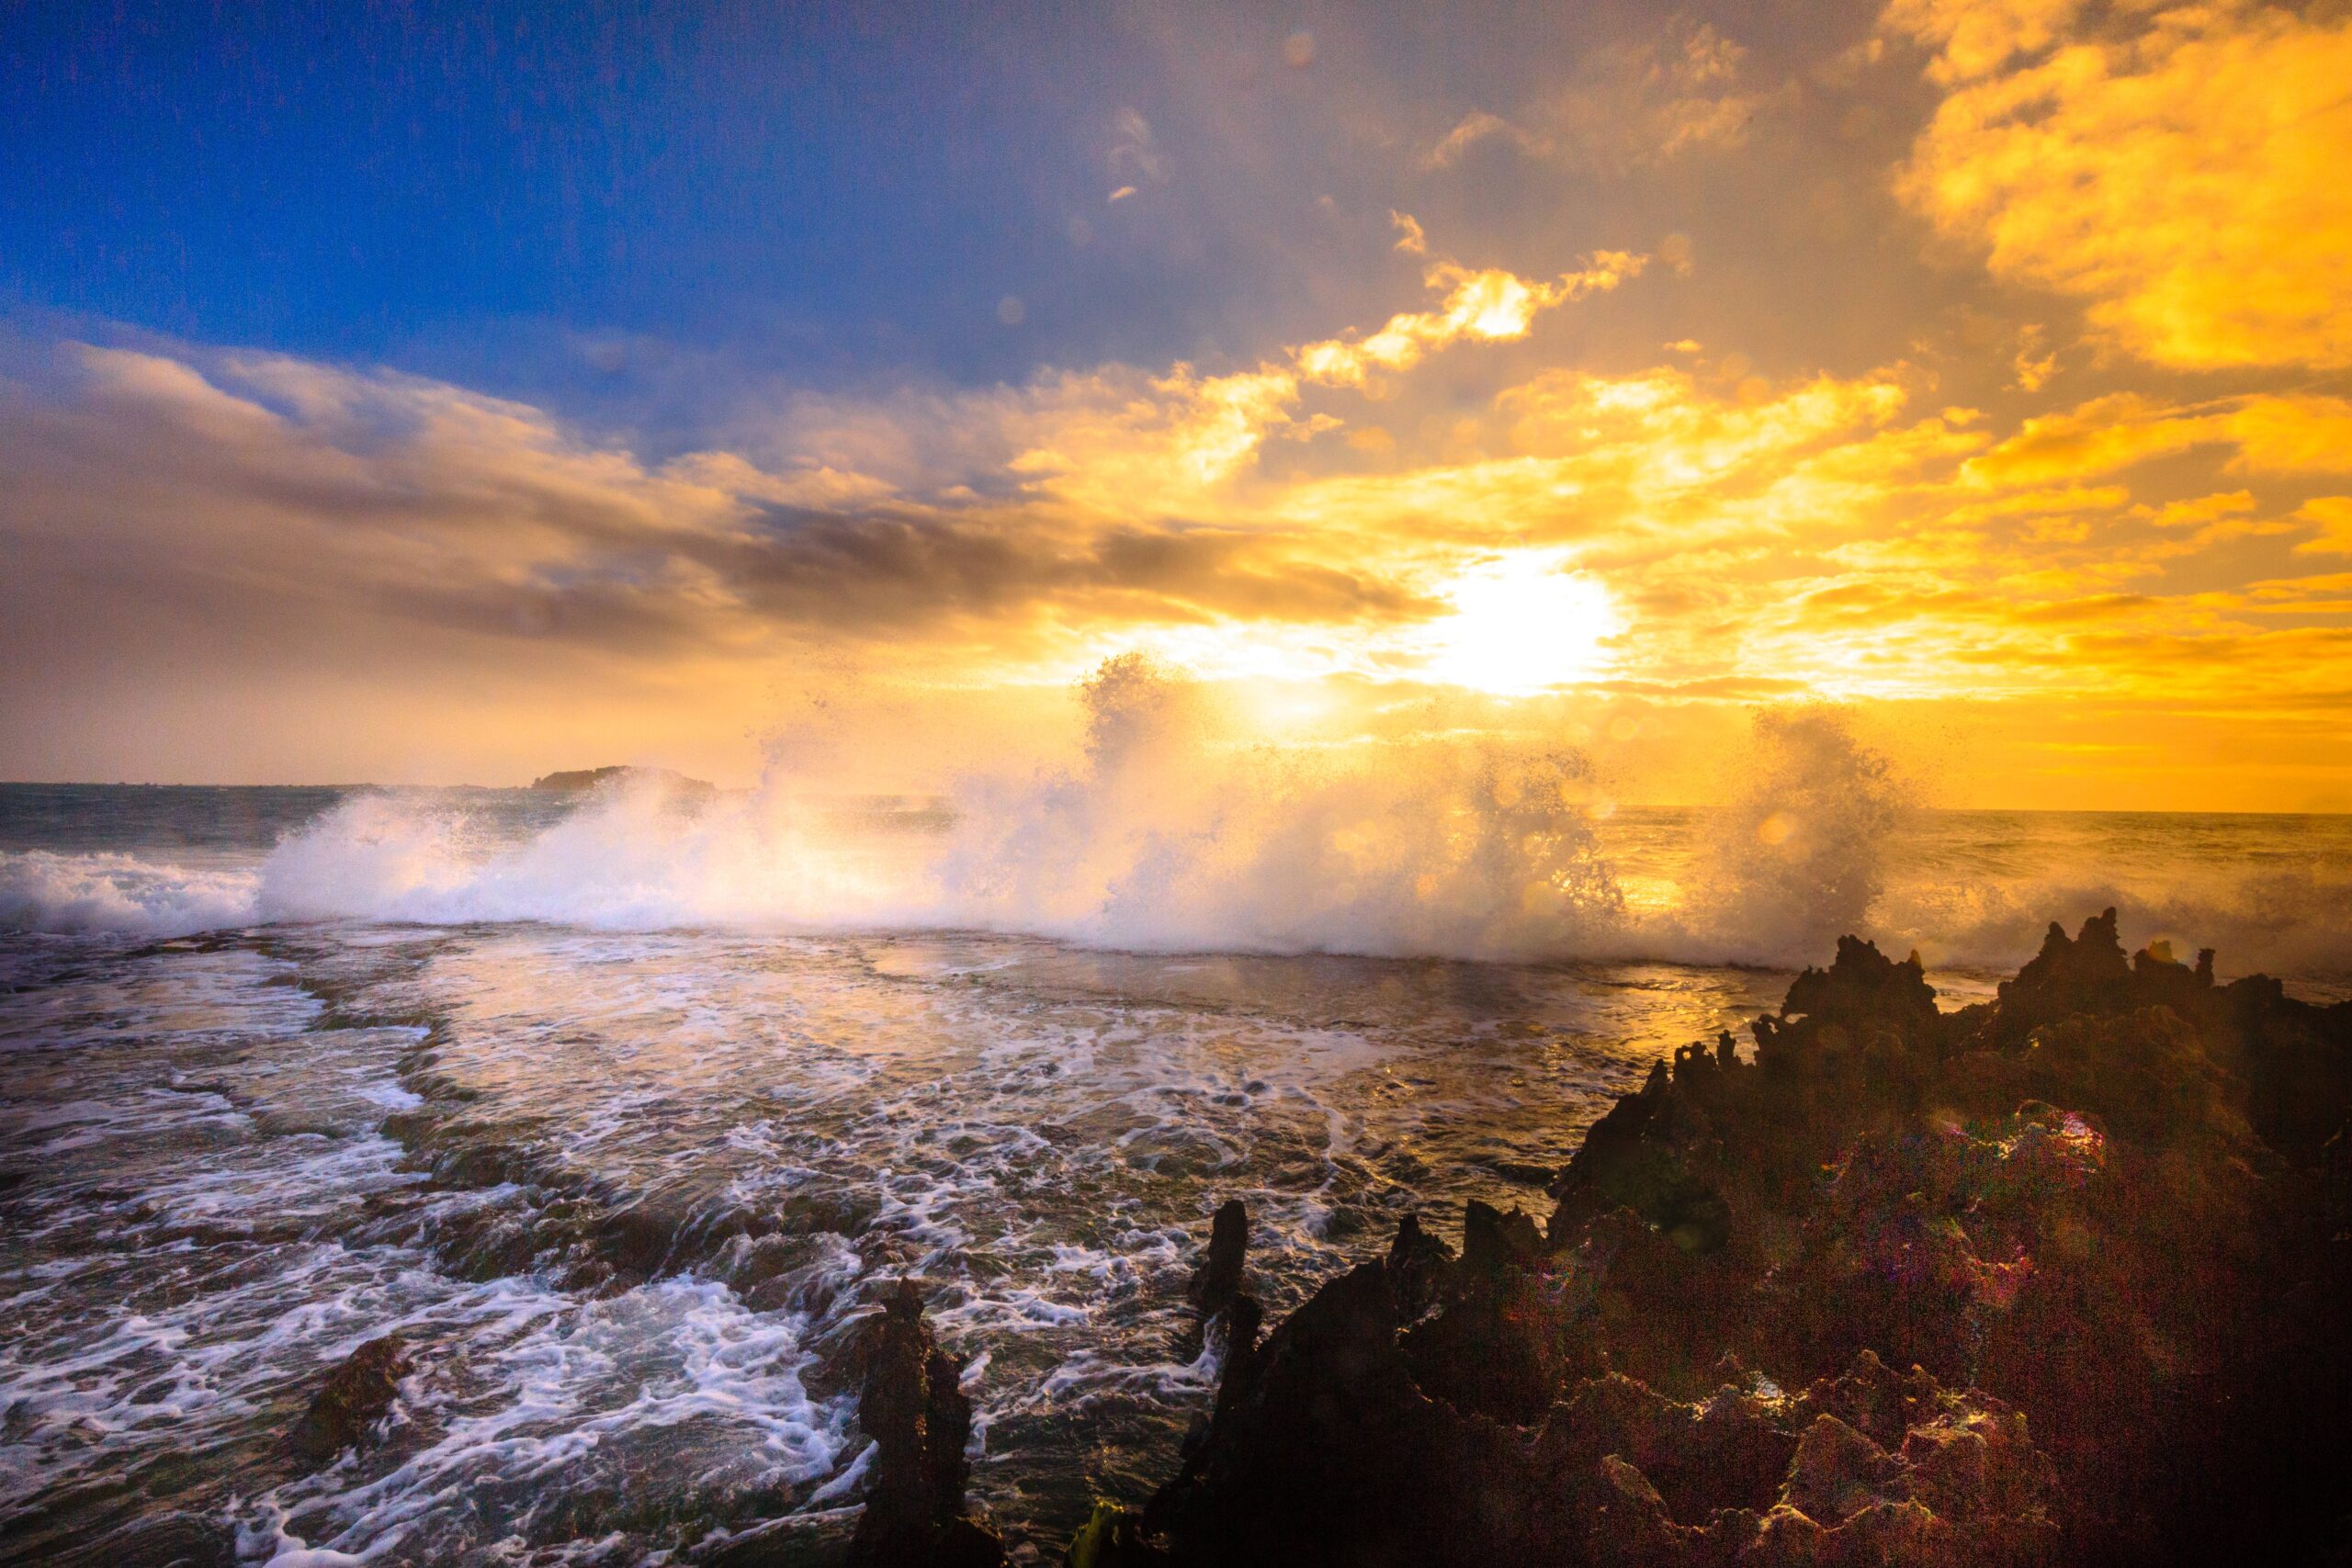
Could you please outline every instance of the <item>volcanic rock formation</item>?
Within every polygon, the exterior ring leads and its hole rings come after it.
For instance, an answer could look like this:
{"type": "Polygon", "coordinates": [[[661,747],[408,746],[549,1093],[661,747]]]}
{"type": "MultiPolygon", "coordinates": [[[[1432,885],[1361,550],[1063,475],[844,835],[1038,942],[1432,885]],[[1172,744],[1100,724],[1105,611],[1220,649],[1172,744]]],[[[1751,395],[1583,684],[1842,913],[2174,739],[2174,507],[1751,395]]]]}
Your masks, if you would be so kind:
{"type": "Polygon", "coordinates": [[[1227,1311],[1239,1293],[1249,1235],[1249,1219],[1246,1206],[1238,1199],[1225,1202],[1214,1215],[1210,1243],[1189,1285],[1187,1297],[1204,1320],[1227,1311]]]}
{"type": "Polygon", "coordinates": [[[2070,938],[2059,928],[1995,1002],[1941,1013],[1919,965],[1847,937],[1829,968],[1799,976],[1745,1055],[1730,1036],[1681,1049],[1598,1122],[1555,1184],[1549,1223],[1469,1204],[1458,1258],[1407,1218],[1387,1255],[1333,1280],[1262,1340],[1235,1326],[1214,1416],[1173,1478],[1141,1511],[1102,1510],[1072,1549],[1093,1568],[1135,1564],[2076,1563],[2311,1560],[2344,1531],[2343,1460],[2352,1450],[2352,1005],[2312,1007],[2261,976],[2217,986],[2209,952],[2192,968],[2156,945],[2126,961],[2110,910],[2070,938]]]}
{"type": "Polygon", "coordinates": [[[863,1374],[859,1420],[876,1447],[868,1482],[865,1509],[848,1555],[853,1568],[992,1568],[1005,1560],[1001,1541],[991,1529],[964,1509],[973,1406],[960,1388],[964,1363],[939,1347],[924,1316],[922,1299],[911,1281],[902,1280],[879,1315],[870,1320],[857,1354],[863,1374]]]}

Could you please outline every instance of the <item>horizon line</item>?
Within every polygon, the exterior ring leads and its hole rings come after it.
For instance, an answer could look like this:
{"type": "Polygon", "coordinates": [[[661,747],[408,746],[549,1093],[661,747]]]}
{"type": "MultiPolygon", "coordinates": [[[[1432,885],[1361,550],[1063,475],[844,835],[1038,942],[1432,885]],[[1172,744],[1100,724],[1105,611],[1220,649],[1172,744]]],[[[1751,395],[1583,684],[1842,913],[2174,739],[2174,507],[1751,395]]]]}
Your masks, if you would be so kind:
{"type": "MultiPolygon", "coordinates": [[[[0,779],[0,789],[62,788],[168,790],[311,790],[345,792],[416,790],[530,793],[535,785],[460,783],[300,782],[241,783],[52,779],[0,779]]],[[[2150,816],[2192,818],[2352,818],[2352,807],[2282,809],[2147,807],[2081,807],[2018,806],[1926,806],[1915,809],[1942,815],[2150,816]]],[[[1716,808],[1711,803],[1619,802],[1616,809],[1636,811],[1705,811],[1716,808]]],[[[931,791],[888,791],[824,792],[856,798],[918,798],[946,800],[952,797],[931,791]]],[[[713,784],[712,788],[730,794],[755,795],[760,786],[713,784]]],[[[581,793],[551,790],[548,794],[581,793]]]]}

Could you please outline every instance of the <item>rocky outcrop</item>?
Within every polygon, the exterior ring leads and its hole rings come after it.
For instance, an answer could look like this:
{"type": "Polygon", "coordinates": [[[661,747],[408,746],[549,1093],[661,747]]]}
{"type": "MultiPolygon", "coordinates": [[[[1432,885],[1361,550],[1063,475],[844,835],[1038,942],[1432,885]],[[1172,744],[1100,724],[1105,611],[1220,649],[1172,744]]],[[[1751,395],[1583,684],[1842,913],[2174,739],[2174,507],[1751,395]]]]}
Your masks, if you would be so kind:
{"type": "Polygon", "coordinates": [[[1240,1291],[1250,1229],[1248,1212],[1242,1201],[1234,1198],[1222,1205],[1213,1217],[1211,1240],[1187,1289],[1188,1299],[1204,1321],[1228,1310],[1240,1291]]]}
{"type": "Polygon", "coordinates": [[[1703,1403],[1677,1406],[1636,1384],[1597,1401],[1619,1424],[1589,1423],[1565,1444],[1572,1471],[1602,1450],[1583,1546],[1589,1561],[1605,1563],[1751,1565],[1922,1563],[2020,1565],[2051,1562],[2058,1540],[2049,1512],[2055,1487],[2050,1461],[2031,1446],[2023,1417],[1984,1394],[1949,1393],[1921,1371],[1899,1379],[1867,1351],[1843,1377],[1818,1384],[1799,1400],[1766,1399],[1731,1383],[1703,1403]],[[1671,1492],[1651,1478],[1652,1469],[1670,1479],[1671,1492]]]}
{"type": "Polygon", "coordinates": [[[395,1333],[364,1343],[329,1371],[304,1414],[288,1434],[287,1448],[296,1458],[316,1468],[332,1462],[345,1450],[365,1444],[373,1427],[387,1414],[398,1393],[398,1384],[413,1368],[403,1339],[395,1333]]]}
{"type": "Polygon", "coordinates": [[[529,787],[536,791],[566,794],[584,793],[606,786],[644,782],[653,784],[669,795],[697,802],[708,799],[718,792],[714,784],[668,769],[624,765],[609,765],[591,769],[560,771],[536,778],[529,787]]]}
{"type": "Polygon", "coordinates": [[[2343,1154],[2352,1086],[2352,1009],[2310,1008],[2263,979],[2217,985],[2210,953],[2191,967],[2155,946],[2126,960],[2110,911],[2050,941],[1992,1004],[1940,1013],[1919,963],[1847,938],[1828,968],[1802,974],[1744,1055],[1729,1036],[1679,1051],[1597,1123],[1555,1184],[1549,1224],[1469,1204],[1458,1258],[1408,1218],[1385,1257],[1336,1278],[1272,1331],[1229,1352],[1214,1416],[1171,1482],[1141,1511],[1097,1516],[1093,1562],[1186,1563],[2084,1563],[2299,1560],[2335,1529],[2342,1454],[2352,1450],[2352,1157],[2343,1154]]]}
{"type": "Polygon", "coordinates": [[[964,1363],[937,1346],[913,1282],[902,1280],[884,1302],[884,1311],[870,1320],[855,1353],[862,1381],[858,1419],[875,1446],[862,1517],[848,1555],[853,1568],[990,1568],[1005,1560],[1002,1543],[992,1529],[965,1508],[972,1407],[960,1387],[964,1363]]]}
{"type": "Polygon", "coordinates": [[[1444,1298],[1453,1280],[1453,1255],[1442,1242],[1423,1231],[1418,1213],[1404,1216],[1385,1259],[1388,1277],[1401,1318],[1408,1323],[1416,1322],[1444,1298]]]}

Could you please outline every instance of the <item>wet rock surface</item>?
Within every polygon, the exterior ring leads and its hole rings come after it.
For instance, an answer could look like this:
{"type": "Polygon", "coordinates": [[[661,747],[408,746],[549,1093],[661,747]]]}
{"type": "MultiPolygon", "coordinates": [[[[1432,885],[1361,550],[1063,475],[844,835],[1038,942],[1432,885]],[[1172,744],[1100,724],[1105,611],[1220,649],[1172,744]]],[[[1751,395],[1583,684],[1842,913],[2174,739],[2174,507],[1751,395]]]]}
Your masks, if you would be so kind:
{"type": "Polygon", "coordinates": [[[885,1299],[883,1313],[869,1320],[856,1356],[862,1370],[860,1421],[875,1446],[863,1514],[847,1556],[854,1568],[989,1568],[1004,1561],[1003,1545],[992,1529],[965,1509],[973,1405],[960,1387],[964,1363],[937,1346],[913,1282],[902,1280],[885,1299]]]}
{"type": "Polygon", "coordinates": [[[2263,977],[2216,985],[2210,952],[2186,965],[2159,944],[2127,959],[2109,910],[2069,937],[2061,927],[1993,1002],[1941,1013],[1919,965],[1848,937],[1828,969],[1805,971],[1743,1053],[1730,1036],[1681,1049],[1599,1122],[1555,1183],[1549,1224],[1471,1202],[1458,1258],[1408,1217],[1385,1257],[1340,1275],[1260,1339],[1256,1323],[1229,1348],[1214,1419],[1145,1508],[1098,1512],[1069,1559],[1091,1563],[2074,1563],[2318,1560],[2341,1535],[2343,1462],[2352,1451],[2352,1279],[2344,1130],[2352,1110],[2352,1008],[2304,1005],[2263,977]]]}
{"type": "Polygon", "coordinates": [[[1188,1288],[1188,1299],[1204,1320],[1226,1311],[1239,1292],[1249,1239],[1249,1219],[1246,1206],[1238,1200],[1228,1200],[1214,1215],[1210,1243],[1188,1288]]]}
{"type": "Polygon", "coordinates": [[[69,1552],[52,1560],[62,1568],[233,1568],[238,1561],[236,1532],[220,1520],[184,1514],[173,1514],[119,1529],[83,1552],[69,1552]]]}
{"type": "Polygon", "coordinates": [[[328,1373],[307,1410],[288,1435],[287,1448],[299,1460],[314,1467],[331,1463],[345,1450],[366,1444],[374,1427],[387,1414],[398,1393],[399,1382],[413,1369],[410,1354],[402,1338],[395,1333],[363,1343],[328,1373]]]}

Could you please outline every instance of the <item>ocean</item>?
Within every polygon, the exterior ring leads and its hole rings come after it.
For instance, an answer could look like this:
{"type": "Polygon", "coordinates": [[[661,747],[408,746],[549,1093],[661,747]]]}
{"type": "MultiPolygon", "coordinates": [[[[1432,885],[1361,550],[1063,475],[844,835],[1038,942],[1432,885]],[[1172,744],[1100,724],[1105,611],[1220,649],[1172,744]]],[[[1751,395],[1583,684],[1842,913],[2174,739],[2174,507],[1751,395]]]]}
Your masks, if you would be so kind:
{"type": "Polygon", "coordinates": [[[842,1353],[877,1284],[915,1278],[978,1407],[973,1488],[1022,1560],[1051,1562],[1096,1495],[1137,1501],[1168,1474],[1217,1371],[1182,1309],[1182,1287],[1219,1201],[1249,1201],[1251,1285],[1277,1316],[1419,1213],[1451,1237],[1465,1198],[1549,1212],[1544,1187],[1595,1117],[1674,1045],[1742,1027],[1846,929],[1922,956],[1948,1007],[1985,997],[2055,919],[2120,908],[2126,942],[2216,947],[2222,976],[2265,968],[2313,999],[2352,996],[2352,818],[1846,810],[1833,788],[1721,811],[1644,809],[1573,797],[1540,767],[1468,772],[1408,796],[1314,786],[1209,798],[1035,782],[944,802],[665,793],[0,785],[0,1562],[119,1561],[144,1530],[209,1529],[250,1561],[461,1563],[690,1562],[726,1529],[784,1515],[814,1551],[846,1536],[865,1461],[842,1353]],[[415,1362],[380,1442],[312,1472],[282,1442],[326,1366],[396,1329],[415,1362]]]}

